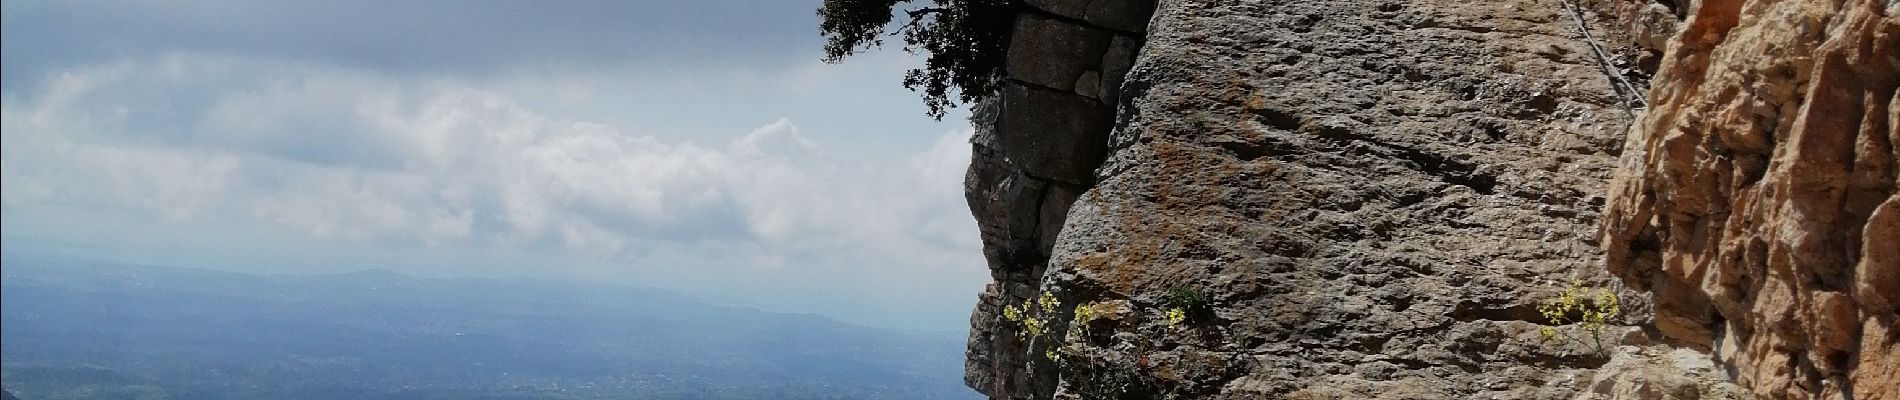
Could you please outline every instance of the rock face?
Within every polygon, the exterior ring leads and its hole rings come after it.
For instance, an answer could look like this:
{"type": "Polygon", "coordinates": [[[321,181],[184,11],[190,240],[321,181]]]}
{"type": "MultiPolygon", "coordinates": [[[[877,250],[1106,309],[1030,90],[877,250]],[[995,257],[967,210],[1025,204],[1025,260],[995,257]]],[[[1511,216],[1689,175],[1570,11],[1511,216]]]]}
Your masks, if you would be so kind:
{"type": "Polygon", "coordinates": [[[1706,354],[1690,349],[1658,345],[1646,347],[1627,346],[1619,350],[1609,363],[1600,368],[1586,391],[1578,396],[1576,400],[1609,399],[1743,399],[1751,397],[1748,392],[1728,380],[1722,370],[1706,354]]]}
{"type": "Polygon", "coordinates": [[[966,383],[995,399],[1215,398],[1558,399],[1900,398],[1900,332],[1892,329],[1900,304],[1900,115],[1900,29],[1893,0],[1160,0],[1024,0],[1007,57],[1008,84],[973,114],[975,155],[966,183],[994,280],[973,311],[966,383]],[[1572,310],[1556,320],[1540,312],[1573,285],[1586,309],[1618,311],[1593,330],[1572,310]]]}
{"type": "Polygon", "coordinates": [[[1603,232],[1609,271],[1654,294],[1657,329],[1679,345],[1713,349],[1743,387],[1772,398],[1900,399],[1900,333],[1894,323],[1900,308],[1900,179],[1896,174],[1900,136],[1900,4],[1878,0],[1701,0],[1664,57],[1650,97],[1653,108],[1630,133],[1610,199],[1603,232]]]}
{"type": "MultiPolygon", "coordinates": [[[[1008,60],[1010,85],[976,112],[976,153],[967,184],[995,279],[973,312],[967,383],[994,398],[1080,398],[1215,397],[1567,398],[1587,390],[1592,372],[1634,328],[1607,326],[1600,344],[1574,326],[1562,326],[1554,340],[1538,332],[1551,324],[1536,309],[1573,280],[1609,288],[1593,233],[1623,133],[1636,117],[1642,63],[1660,58],[1637,45],[1644,7],[1612,0],[1588,5],[1621,13],[1574,13],[1563,2],[1534,0],[1393,2],[1372,0],[1164,1],[1146,25],[1105,14],[1146,15],[1151,8],[1138,2],[1034,0],[1016,26],[1008,60]],[[1045,293],[1061,305],[1010,316],[1004,310],[1045,293]],[[1579,21],[1609,42],[1593,47],[1580,31],[1579,21]],[[1090,318],[1071,328],[1078,305],[1090,318]]],[[[1625,291],[1624,325],[1646,318],[1641,297],[1625,291]]]]}
{"type": "Polygon", "coordinates": [[[1113,123],[1122,81],[1142,43],[1142,33],[1155,4],[1144,1],[1032,0],[1016,20],[1006,64],[1008,78],[999,96],[976,107],[974,113],[973,159],[966,178],[966,193],[979,227],[994,282],[981,294],[973,315],[965,384],[999,398],[1048,396],[1052,387],[1031,384],[1055,378],[1052,366],[1034,364],[1026,342],[1016,339],[1021,326],[1004,322],[1001,310],[1005,304],[1016,304],[1038,293],[1049,255],[1072,202],[1095,182],[1094,171],[1106,155],[1109,128],[1113,123]]]}
{"type": "MultiPolygon", "coordinates": [[[[1115,310],[1079,332],[1085,337],[1046,340],[1072,349],[1059,357],[1058,397],[1315,398],[1559,398],[1573,395],[1605,359],[1588,343],[1544,339],[1536,307],[1575,277],[1602,286],[1592,235],[1621,134],[1635,114],[1623,107],[1633,94],[1608,77],[1561,3],[1548,1],[1410,2],[1301,0],[1245,2],[1166,2],[1160,8],[1124,92],[1131,95],[1109,140],[1110,156],[1097,171],[1099,181],[1071,207],[1042,279],[1044,288],[1068,306],[1089,305],[1115,310]],[[1175,292],[1204,293],[1206,305],[1179,304],[1175,292]],[[1183,316],[1172,324],[1167,314],[1177,308],[1183,316]]],[[[1609,347],[1624,335],[1613,327],[1609,347]]]]}

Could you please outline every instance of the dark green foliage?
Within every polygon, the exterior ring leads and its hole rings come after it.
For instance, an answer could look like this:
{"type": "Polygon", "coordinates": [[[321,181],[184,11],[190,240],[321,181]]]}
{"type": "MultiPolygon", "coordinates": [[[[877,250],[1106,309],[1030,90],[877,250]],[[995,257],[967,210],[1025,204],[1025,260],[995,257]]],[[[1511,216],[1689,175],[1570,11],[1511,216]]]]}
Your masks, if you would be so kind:
{"type": "Polygon", "coordinates": [[[1187,286],[1179,286],[1171,289],[1168,299],[1170,306],[1190,312],[1198,311],[1206,307],[1207,303],[1207,299],[1204,291],[1199,288],[1187,286]]]}
{"type": "MultiPolygon", "coordinates": [[[[927,54],[925,67],[908,71],[903,83],[906,87],[921,92],[929,115],[939,119],[958,102],[968,103],[997,90],[1002,78],[1004,58],[1015,13],[1008,0],[936,0],[927,5],[901,10],[906,19],[895,33],[902,33],[905,51],[927,54]]],[[[879,46],[900,5],[914,0],[825,0],[818,12],[821,20],[820,31],[827,39],[824,61],[834,63],[866,49],[879,46]]]]}

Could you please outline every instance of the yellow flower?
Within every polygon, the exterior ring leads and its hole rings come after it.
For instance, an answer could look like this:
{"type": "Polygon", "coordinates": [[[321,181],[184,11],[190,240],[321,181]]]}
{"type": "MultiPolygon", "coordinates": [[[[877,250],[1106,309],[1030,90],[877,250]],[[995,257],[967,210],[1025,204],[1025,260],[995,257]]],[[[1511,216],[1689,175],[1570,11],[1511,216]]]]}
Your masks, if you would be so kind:
{"type": "Polygon", "coordinates": [[[1093,320],[1095,316],[1094,313],[1094,304],[1085,304],[1076,308],[1074,313],[1075,317],[1074,319],[1079,323],[1086,323],[1093,320]]]}

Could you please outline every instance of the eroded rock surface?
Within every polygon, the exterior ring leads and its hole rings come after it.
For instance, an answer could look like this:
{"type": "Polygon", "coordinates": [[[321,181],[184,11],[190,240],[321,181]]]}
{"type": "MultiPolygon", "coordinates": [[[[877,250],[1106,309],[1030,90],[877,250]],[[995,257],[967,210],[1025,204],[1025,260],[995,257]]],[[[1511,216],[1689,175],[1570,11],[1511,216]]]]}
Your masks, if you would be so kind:
{"type": "Polygon", "coordinates": [[[967,382],[993,398],[1390,398],[1681,399],[1782,398],[1893,399],[1900,395],[1900,336],[1892,327],[1900,305],[1900,111],[1900,13],[1892,0],[1306,0],[1202,1],[1027,0],[1009,56],[1010,85],[976,112],[975,156],[967,184],[995,280],[974,310],[967,382]],[[1622,313],[1597,332],[1537,312],[1571,281],[1612,291],[1622,313]],[[1008,312],[1048,293],[1054,305],[1008,312]]]}
{"type": "Polygon", "coordinates": [[[1106,155],[1108,131],[1113,122],[1123,76],[1128,72],[1142,43],[1141,33],[1155,4],[1151,1],[1031,0],[1017,18],[1006,62],[1007,78],[1000,94],[973,109],[973,159],[966,178],[966,195],[982,235],[984,250],[994,281],[981,295],[973,312],[965,380],[970,387],[998,398],[1047,397],[1053,387],[1032,383],[1053,380],[1056,370],[1030,361],[1033,356],[1018,335],[1019,326],[1004,322],[1001,310],[1005,304],[1015,304],[1038,293],[1048,258],[1072,202],[1095,182],[1094,172],[1106,155]]]}
{"type": "MultiPolygon", "coordinates": [[[[1168,2],[1161,8],[1124,92],[1134,95],[1113,135],[1099,183],[1071,207],[1043,280],[1067,305],[1103,303],[1124,311],[1090,329],[1079,354],[1063,358],[1061,393],[1076,398],[1105,398],[1132,392],[1200,398],[1568,398],[1584,386],[1605,357],[1583,342],[1544,339],[1536,306],[1575,276],[1601,286],[1592,234],[1621,133],[1634,116],[1629,93],[1608,76],[1561,3],[1552,1],[1408,2],[1306,1],[1168,2]],[[1164,317],[1176,289],[1206,292],[1210,305],[1174,325],[1164,317]],[[1086,383],[1131,381],[1125,390],[1086,383]]],[[[1626,333],[1613,330],[1610,347],[1626,333]]]]}
{"type": "Polygon", "coordinates": [[[1737,400],[1754,398],[1749,392],[1729,381],[1724,371],[1705,354],[1693,349],[1656,345],[1647,347],[1625,346],[1619,349],[1608,363],[1599,368],[1587,390],[1579,395],[1575,400],[1737,400]]]}
{"type": "MultiPolygon", "coordinates": [[[[1134,66],[1124,80],[1109,72],[1093,92],[1068,77],[1089,81],[1085,59],[1105,42],[1095,38],[1032,44],[1021,36],[1010,51],[1013,86],[980,113],[969,191],[997,280],[974,312],[968,383],[995,398],[1466,398],[1570,398],[1590,389],[1593,369],[1609,360],[1616,344],[1643,337],[1631,327],[1609,326],[1600,344],[1571,324],[1554,340],[1539,333],[1550,324],[1535,308],[1577,278],[1592,287],[1615,287],[1602,271],[1593,234],[1622,136],[1639,111],[1645,64],[1661,59],[1640,43],[1638,12],[1591,12],[1632,3],[1618,0],[1576,5],[1553,0],[1471,1],[1282,0],[1276,1],[1163,1],[1148,25],[1134,66]],[[1048,292],[1059,300],[1042,335],[1022,334],[1024,324],[1004,318],[1003,308],[1048,292]],[[1077,121],[1047,121],[1071,111],[1052,109],[1012,115],[1022,103],[1057,104],[1034,96],[1089,96],[1111,107],[1077,121]],[[1169,321],[1180,291],[1200,292],[1207,300],[1169,321]],[[1086,329],[1067,327],[1078,304],[1093,312],[1086,329]],[[1583,39],[1579,20],[1600,38],[1598,47],[1583,39]],[[1035,53],[1065,60],[1026,60],[1035,53]]],[[[1140,40],[1125,28],[1058,26],[1094,22],[1083,9],[1115,1],[1029,1],[1042,8],[1018,24],[1016,34],[1072,38],[1079,32],[1107,32],[1107,54],[1120,54],[1115,43],[1140,40]]],[[[1647,316],[1642,297],[1626,292],[1622,324],[1642,322],[1647,316]]]]}
{"type": "Polygon", "coordinates": [[[1900,334],[1893,325],[1900,308],[1900,206],[1895,161],[1900,159],[1900,101],[1895,89],[1900,80],[1900,14],[1895,2],[1876,0],[1701,0],[1664,57],[1650,96],[1654,108],[1631,133],[1617,181],[1611,189],[1604,234],[1610,271],[1654,294],[1657,328],[1678,345],[1713,349],[1743,387],[1772,398],[1900,399],[1900,334]]]}

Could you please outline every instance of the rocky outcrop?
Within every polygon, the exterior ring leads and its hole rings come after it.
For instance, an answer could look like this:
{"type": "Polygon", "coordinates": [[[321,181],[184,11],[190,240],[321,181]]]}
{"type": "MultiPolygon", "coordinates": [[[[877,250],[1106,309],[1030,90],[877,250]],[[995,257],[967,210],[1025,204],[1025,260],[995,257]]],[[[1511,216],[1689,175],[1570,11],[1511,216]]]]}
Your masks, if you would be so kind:
{"type": "Polygon", "coordinates": [[[997,398],[1046,397],[1054,387],[1033,383],[1052,380],[1056,372],[1051,366],[1035,364],[1027,342],[1018,338],[1020,327],[1003,320],[1004,304],[1016,304],[1038,293],[1049,255],[1072,202],[1095,183],[1094,171],[1106,155],[1108,130],[1113,123],[1123,79],[1142,43],[1142,34],[1154,5],[1149,1],[1029,0],[1017,18],[1006,60],[1007,78],[998,96],[977,106],[973,113],[973,159],[966,178],[966,195],[979,226],[993,281],[980,296],[973,313],[965,380],[969,386],[997,398]]]}
{"type": "Polygon", "coordinates": [[[1713,349],[1741,386],[1771,398],[1900,399],[1900,333],[1893,324],[1900,310],[1900,179],[1896,174],[1900,137],[1900,6],[1889,0],[1702,0],[1671,44],[1649,95],[1653,108],[1631,132],[1610,198],[1603,232],[1609,271],[1654,295],[1657,328],[1671,341],[1683,346],[1713,349]]]}
{"type": "MultiPolygon", "coordinates": [[[[1165,2],[1123,91],[1130,94],[1095,186],[1071,207],[1042,280],[1063,304],[1116,309],[1084,331],[1084,338],[1049,341],[1079,344],[1059,361],[1058,393],[1071,398],[1182,396],[1189,398],[1568,398],[1588,383],[1592,369],[1607,360],[1592,344],[1543,338],[1537,306],[1575,277],[1602,286],[1592,234],[1621,133],[1635,115],[1626,106],[1633,94],[1610,76],[1562,3],[1553,1],[1409,2],[1303,0],[1246,2],[1165,2]],[[1206,307],[1183,306],[1174,292],[1205,292],[1206,307]],[[1166,313],[1179,307],[1187,315],[1172,324],[1166,313]],[[1102,381],[1129,381],[1122,387],[1099,387],[1102,381]]],[[[1628,332],[1612,328],[1609,346],[1628,332]]]]}
{"type": "Polygon", "coordinates": [[[1900,11],[1892,0],[1310,0],[1204,1],[1024,0],[1008,55],[1009,84],[975,113],[975,156],[967,183],[994,279],[974,311],[967,383],[994,398],[1541,398],[1560,399],[1899,398],[1900,193],[1900,11]],[[1620,313],[1595,331],[1538,312],[1572,281],[1589,290],[1591,307],[1617,299],[1620,313]]]}
{"type": "MultiPolygon", "coordinates": [[[[994,398],[1463,398],[1570,398],[1592,390],[1594,368],[1610,361],[1618,343],[1643,340],[1633,327],[1610,326],[1599,344],[1540,316],[1536,309],[1574,279],[1593,287],[1613,287],[1601,270],[1594,230],[1622,136],[1639,111],[1645,65],[1661,59],[1637,39],[1674,26],[1635,18],[1656,13],[1649,3],[1610,0],[1581,6],[1553,0],[1395,2],[1371,0],[1163,1],[1147,26],[1106,22],[1119,1],[1028,1],[1009,50],[1009,86],[976,113],[975,157],[967,183],[995,280],[974,310],[967,383],[994,398]],[[1007,317],[1004,308],[1048,293],[1059,306],[1036,311],[1035,329],[1007,317]],[[1592,12],[1596,9],[1630,6],[1631,12],[1592,12]],[[1070,328],[1079,306],[1089,317],[1070,328]],[[1120,62],[1140,48],[1131,70],[1120,62]],[[1544,337],[1542,328],[1558,328],[1564,335],[1544,337]],[[1580,27],[1603,37],[1594,45],[1580,27]]],[[[1621,324],[1634,325],[1647,318],[1643,298],[1625,290],[1621,324]]]]}

